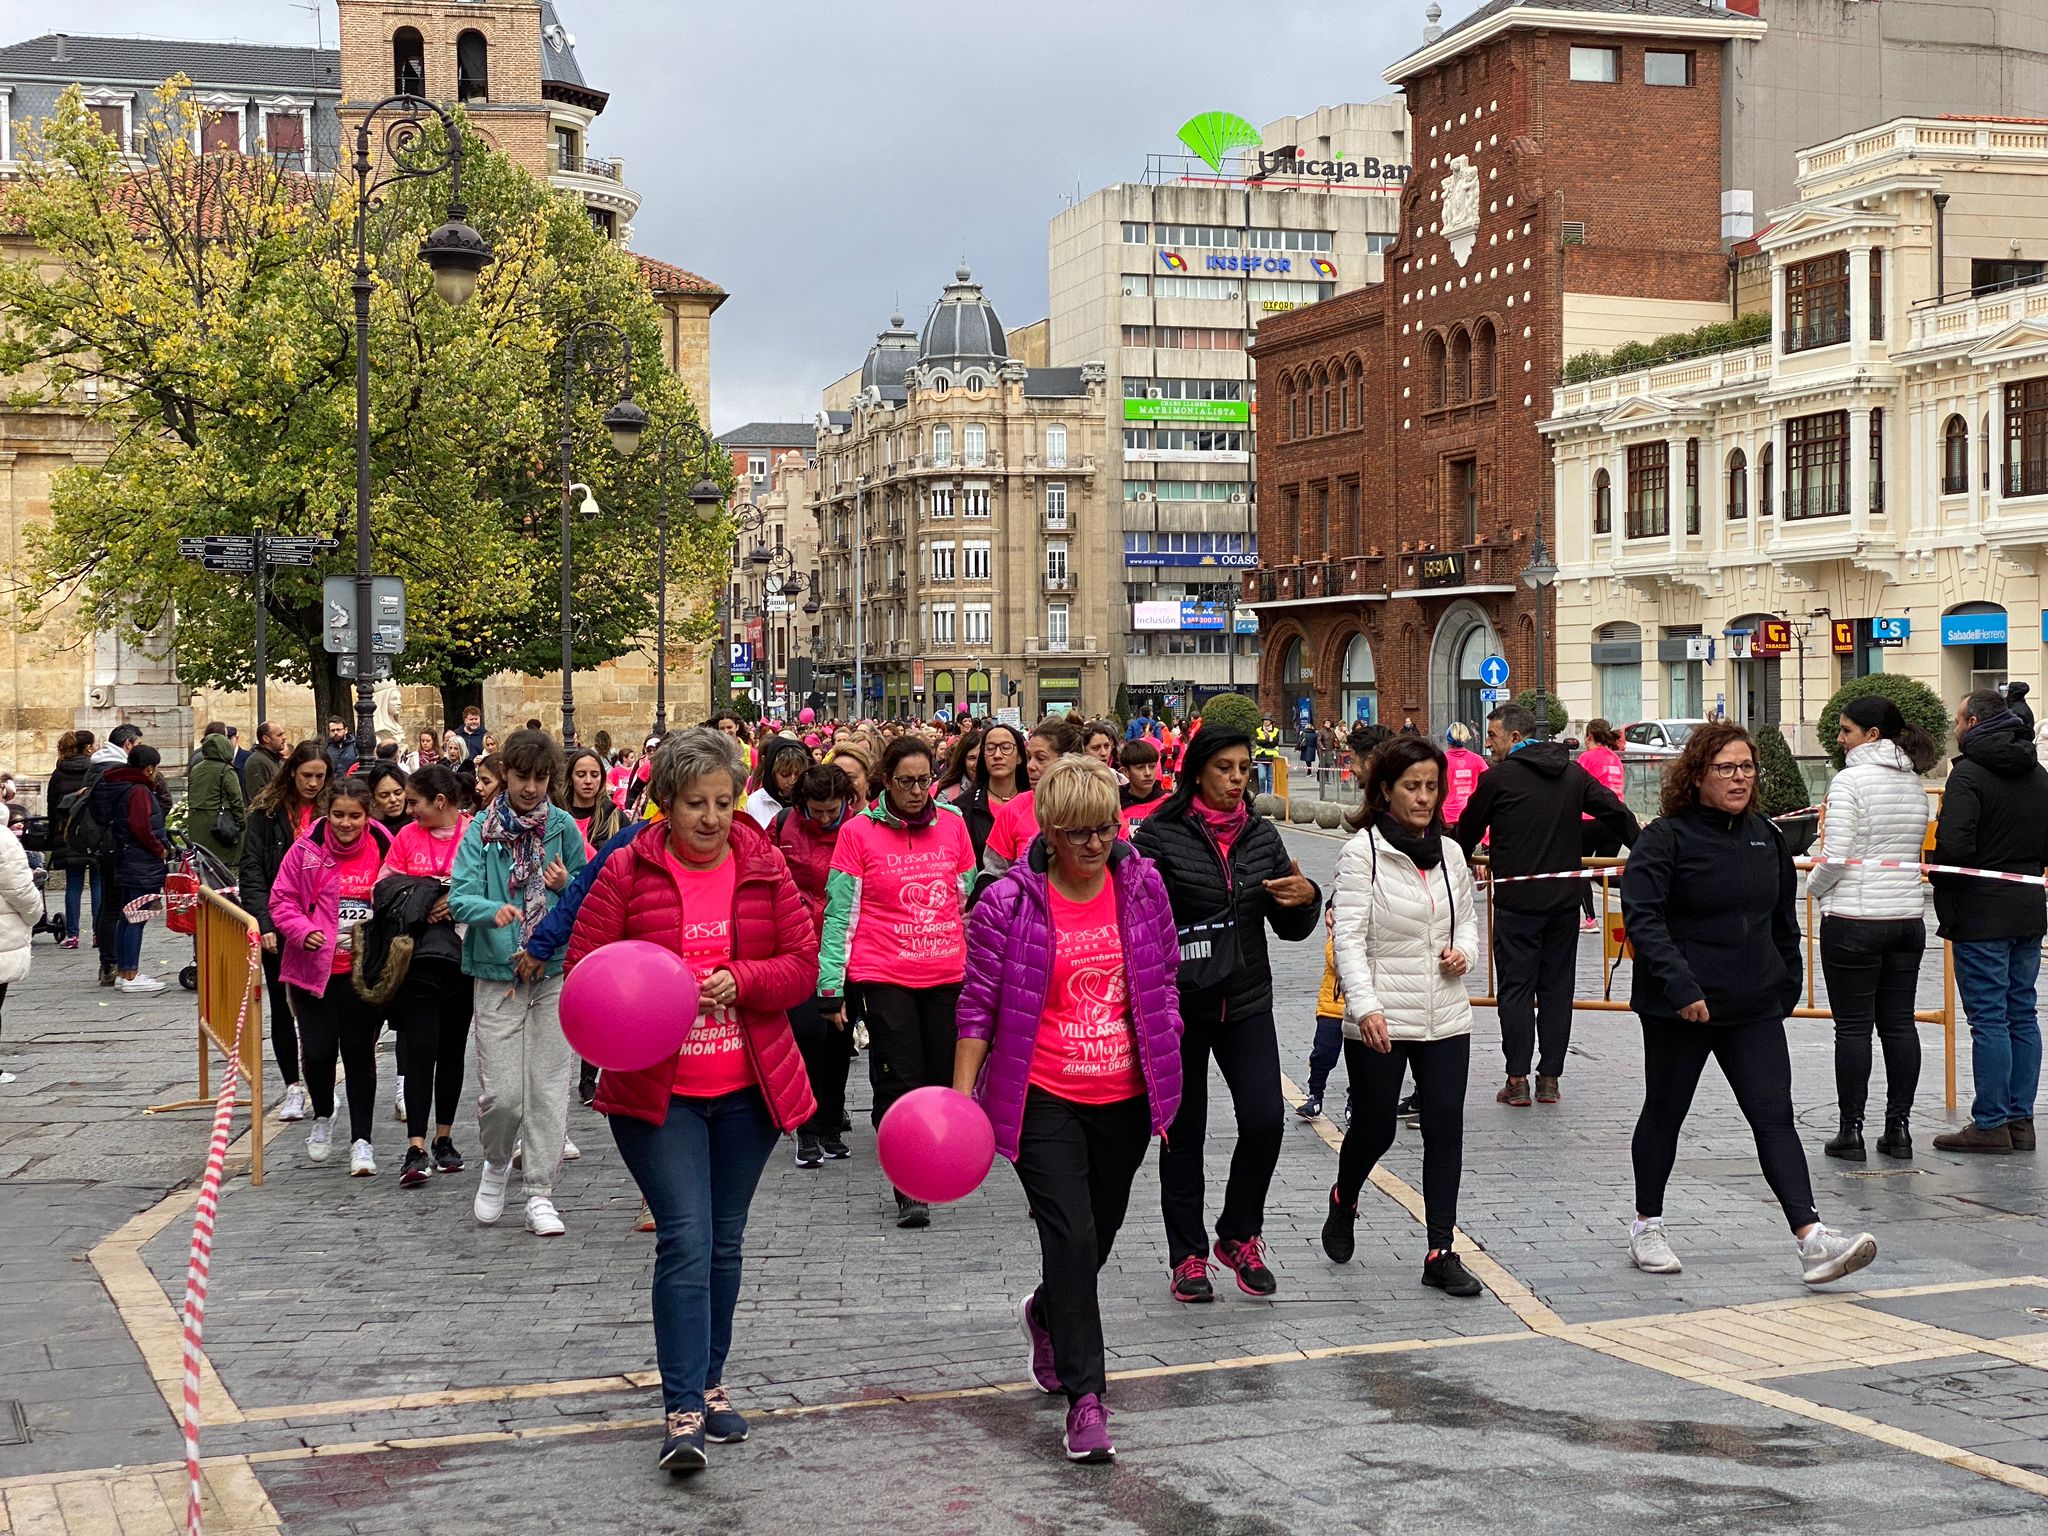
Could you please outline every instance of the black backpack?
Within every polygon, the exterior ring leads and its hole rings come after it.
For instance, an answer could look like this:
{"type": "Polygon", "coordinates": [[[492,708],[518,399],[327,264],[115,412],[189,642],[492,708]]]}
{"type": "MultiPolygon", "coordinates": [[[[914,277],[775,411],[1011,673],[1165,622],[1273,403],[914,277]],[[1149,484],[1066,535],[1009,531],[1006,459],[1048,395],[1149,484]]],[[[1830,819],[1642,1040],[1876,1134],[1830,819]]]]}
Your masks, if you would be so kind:
{"type": "Polygon", "coordinates": [[[58,808],[64,819],[64,841],[67,854],[83,860],[104,861],[113,858],[117,850],[112,826],[101,823],[91,808],[91,794],[106,770],[103,766],[90,772],[83,786],[64,799],[58,808]]]}

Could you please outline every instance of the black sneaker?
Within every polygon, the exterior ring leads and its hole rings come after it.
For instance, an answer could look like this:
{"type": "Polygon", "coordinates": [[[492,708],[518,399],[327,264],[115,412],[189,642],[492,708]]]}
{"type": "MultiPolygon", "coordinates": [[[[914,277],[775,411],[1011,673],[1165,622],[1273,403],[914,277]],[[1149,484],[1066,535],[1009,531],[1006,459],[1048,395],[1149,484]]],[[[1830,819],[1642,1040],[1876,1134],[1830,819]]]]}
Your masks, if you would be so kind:
{"type": "Polygon", "coordinates": [[[1357,1216],[1356,1202],[1345,1203],[1340,1200],[1337,1188],[1333,1185],[1329,1197],[1329,1211],[1322,1229],[1322,1245],[1328,1258],[1336,1263],[1349,1263],[1355,1251],[1355,1223],[1357,1216]]]}
{"type": "Polygon", "coordinates": [[[915,1200],[898,1191],[895,1196],[897,1207],[897,1227],[905,1229],[922,1229],[930,1226],[930,1211],[927,1203],[915,1200]]]}
{"type": "Polygon", "coordinates": [[[1218,1239],[1213,1248],[1216,1259],[1234,1274],[1240,1289],[1247,1294],[1260,1297],[1272,1296],[1277,1290],[1277,1279],[1267,1264],[1262,1239],[1257,1235],[1240,1241],[1218,1239]]]}
{"type": "Polygon", "coordinates": [[[403,1162],[399,1180],[401,1188],[413,1188],[425,1183],[433,1171],[426,1148],[408,1146],[403,1162]]]}
{"type": "Polygon", "coordinates": [[[1214,1289],[1207,1275],[1211,1265],[1199,1255],[1192,1255],[1173,1267],[1170,1292],[1175,1300],[1185,1303],[1209,1303],[1214,1301],[1214,1289]]]}
{"type": "Polygon", "coordinates": [[[582,1105],[589,1106],[593,1102],[598,1078],[598,1069],[588,1063],[584,1063],[580,1072],[577,1087],[577,1096],[582,1105]]]}
{"type": "Polygon", "coordinates": [[[685,1474],[702,1470],[707,1462],[705,1447],[705,1415],[697,1412],[674,1411],[666,1415],[665,1436],[658,1459],[658,1467],[673,1474],[685,1474]]]}
{"type": "Polygon", "coordinates": [[[1320,1094],[1312,1092],[1296,1107],[1296,1114],[1303,1119],[1314,1119],[1323,1112],[1323,1100],[1320,1094]]]}
{"type": "Polygon", "coordinates": [[[803,1168],[815,1168],[821,1165],[825,1155],[823,1146],[818,1137],[807,1131],[798,1131],[795,1157],[796,1166],[803,1168]]]}
{"type": "Polygon", "coordinates": [[[465,1165],[461,1154],[449,1137],[439,1137],[433,1141],[431,1149],[432,1157],[436,1167],[442,1174],[451,1174],[463,1171],[465,1165]]]}
{"type": "Polygon", "coordinates": [[[704,1434],[713,1443],[737,1443],[747,1439],[749,1425],[746,1420],[732,1405],[726,1390],[721,1386],[705,1388],[704,1434]]]}
{"type": "Polygon", "coordinates": [[[850,1156],[850,1151],[842,1136],[836,1134],[819,1138],[826,1160],[847,1160],[850,1156]]]}
{"type": "Polygon", "coordinates": [[[98,978],[98,986],[111,988],[116,985],[116,970],[110,966],[102,966],[99,971],[98,978]]]}
{"type": "Polygon", "coordinates": [[[848,1113],[842,1112],[839,1122],[839,1132],[842,1134],[852,1131],[852,1121],[848,1113]]]}
{"type": "Polygon", "coordinates": [[[1422,1278],[1422,1284],[1443,1290],[1446,1294],[1461,1297],[1477,1297],[1482,1291],[1481,1283],[1464,1267],[1458,1255],[1449,1248],[1426,1260],[1422,1278]]]}

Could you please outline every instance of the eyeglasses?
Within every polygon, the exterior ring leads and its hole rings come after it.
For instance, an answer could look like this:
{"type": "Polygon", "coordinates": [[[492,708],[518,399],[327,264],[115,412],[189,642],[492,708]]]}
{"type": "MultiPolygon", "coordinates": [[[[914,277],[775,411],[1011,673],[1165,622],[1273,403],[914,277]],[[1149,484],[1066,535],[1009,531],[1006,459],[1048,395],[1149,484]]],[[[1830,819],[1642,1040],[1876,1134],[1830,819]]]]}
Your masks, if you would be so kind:
{"type": "Polygon", "coordinates": [[[908,793],[928,789],[934,781],[931,775],[923,776],[896,776],[889,781],[896,787],[908,793]]]}
{"type": "Polygon", "coordinates": [[[1061,828],[1060,834],[1069,847],[1084,848],[1095,842],[1108,843],[1114,839],[1118,830],[1116,822],[1105,825],[1087,828],[1061,828]]]}
{"type": "Polygon", "coordinates": [[[1753,777],[1758,774],[1758,766],[1752,761],[1729,763],[1714,763],[1709,765],[1710,771],[1718,777],[1729,780],[1753,777]]]}

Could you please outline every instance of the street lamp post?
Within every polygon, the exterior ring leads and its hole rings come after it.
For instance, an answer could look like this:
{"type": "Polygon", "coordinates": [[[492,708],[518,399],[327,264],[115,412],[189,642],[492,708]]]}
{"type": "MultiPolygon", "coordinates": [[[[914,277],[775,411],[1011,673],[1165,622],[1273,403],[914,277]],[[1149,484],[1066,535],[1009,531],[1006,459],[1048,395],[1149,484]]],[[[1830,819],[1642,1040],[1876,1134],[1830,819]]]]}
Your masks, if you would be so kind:
{"type": "MultiPolygon", "coordinates": [[[[731,635],[730,590],[732,583],[732,550],[742,535],[758,531],[765,523],[759,508],[744,504],[736,510],[733,517],[732,540],[720,575],[714,615],[719,639],[713,659],[713,709],[730,708],[730,653],[731,635]]],[[[708,517],[711,513],[700,506],[699,515],[708,517]]]]}
{"type": "Polygon", "coordinates": [[[1544,609],[1546,589],[1555,582],[1558,571],[1539,530],[1535,537],[1529,561],[1520,574],[1523,583],[1535,590],[1535,672],[1537,699],[1537,740],[1546,739],[1548,732],[1548,702],[1545,673],[1545,620],[1544,609]]]}
{"type": "MultiPolygon", "coordinates": [[[[658,542],[657,638],[657,705],[652,734],[659,738],[667,733],[666,686],[667,597],[668,593],[667,550],[669,527],[669,462],[671,450],[679,447],[686,463],[700,457],[708,461],[717,452],[709,435],[694,422],[680,420],[662,431],[656,445],[659,496],[657,526],[658,542]]],[[[716,517],[725,495],[706,467],[688,494],[695,516],[707,522],[716,517]]]]}
{"type": "Polygon", "coordinates": [[[637,449],[648,424],[647,412],[632,399],[632,346],[626,331],[614,323],[592,315],[576,322],[565,331],[561,339],[563,396],[559,441],[561,489],[560,520],[560,577],[562,705],[562,741],[565,746],[575,745],[573,575],[571,532],[572,504],[588,516],[596,516],[596,502],[587,485],[581,486],[572,479],[571,458],[576,381],[579,362],[604,370],[597,377],[609,378],[614,354],[622,384],[621,398],[605,411],[603,422],[620,457],[629,458],[637,449]]]}
{"type": "Polygon", "coordinates": [[[492,253],[489,245],[469,223],[461,197],[462,138],[454,119],[441,107],[408,94],[389,97],[366,112],[357,126],[353,172],[356,189],[353,232],[355,261],[351,284],[355,327],[355,587],[356,733],[359,753],[373,753],[375,729],[374,676],[375,658],[372,601],[369,351],[372,277],[368,236],[368,212],[375,193],[404,181],[450,173],[450,197],[445,220],[425,237],[418,252],[432,273],[435,291],[454,308],[466,303],[492,253]],[[385,168],[380,176],[371,157],[371,123],[389,110],[393,115],[384,121],[385,168]],[[422,150],[429,112],[441,124],[446,140],[438,150],[422,150]]]}

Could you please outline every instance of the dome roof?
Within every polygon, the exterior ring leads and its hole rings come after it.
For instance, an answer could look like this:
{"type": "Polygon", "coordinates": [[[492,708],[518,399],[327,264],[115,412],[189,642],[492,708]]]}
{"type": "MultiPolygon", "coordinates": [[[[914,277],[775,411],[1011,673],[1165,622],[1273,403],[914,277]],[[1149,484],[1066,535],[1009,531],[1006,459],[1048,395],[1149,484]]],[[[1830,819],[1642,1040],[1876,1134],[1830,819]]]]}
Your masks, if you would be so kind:
{"type": "Polygon", "coordinates": [[[879,333],[864,362],[860,376],[862,391],[873,388],[901,390],[908,370],[918,362],[918,343],[915,334],[907,329],[905,318],[900,312],[892,315],[889,328],[879,333]]]}
{"type": "Polygon", "coordinates": [[[918,361],[921,365],[957,369],[976,364],[992,366],[1008,358],[1005,335],[997,315],[964,264],[957,271],[954,283],[947,286],[927,321],[919,345],[918,361]]]}

